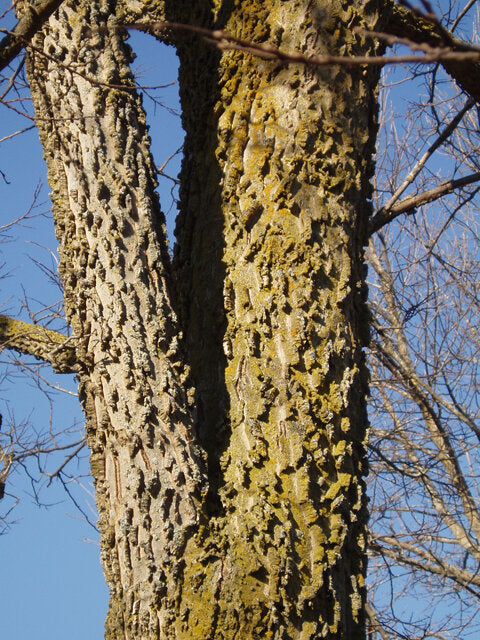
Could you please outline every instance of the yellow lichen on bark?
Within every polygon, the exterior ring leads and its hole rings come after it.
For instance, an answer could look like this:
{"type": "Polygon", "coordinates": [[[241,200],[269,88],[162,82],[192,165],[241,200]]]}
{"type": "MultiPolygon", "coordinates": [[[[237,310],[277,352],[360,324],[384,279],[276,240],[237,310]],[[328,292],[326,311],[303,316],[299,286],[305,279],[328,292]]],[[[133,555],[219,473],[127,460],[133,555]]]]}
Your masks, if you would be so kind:
{"type": "Polygon", "coordinates": [[[76,352],[72,339],[58,332],[36,324],[24,322],[4,315],[0,315],[0,346],[17,351],[24,354],[33,356],[51,364],[55,371],[62,373],[73,373],[76,369],[76,352]]]}
{"type": "MultiPolygon", "coordinates": [[[[216,601],[221,613],[214,633],[227,639],[234,631],[248,639],[271,633],[273,638],[361,638],[363,634],[363,584],[366,508],[364,492],[366,415],[365,410],[366,376],[362,347],[367,343],[363,251],[366,230],[375,108],[375,71],[334,68],[315,70],[255,59],[242,52],[224,52],[209,88],[211,98],[208,115],[191,100],[195,86],[208,81],[201,72],[210,52],[200,49],[198,66],[192,65],[188,48],[181,50],[187,140],[184,174],[194,178],[183,190],[183,207],[178,229],[180,246],[176,264],[191,287],[182,284],[186,330],[201,409],[200,430],[211,459],[221,459],[215,475],[211,527],[215,527],[223,571],[216,601]],[[209,290],[223,286],[224,309],[209,299],[209,290]],[[215,323],[216,338],[203,339],[208,324],[215,323]],[[228,602],[242,602],[242,610],[228,615],[228,602]],[[220,176],[221,189],[210,188],[211,176],[220,176]],[[200,117],[210,124],[201,137],[198,133],[200,117]]],[[[240,7],[218,27],[246,40],[271,42],[286,51],[354,53],[368,47],[352,35],[352,25],[375,21],[374,4],[358,2],[344,9],[341,3],[316,2],[314,9],[302,2],[268,2],[240,7]]]]}

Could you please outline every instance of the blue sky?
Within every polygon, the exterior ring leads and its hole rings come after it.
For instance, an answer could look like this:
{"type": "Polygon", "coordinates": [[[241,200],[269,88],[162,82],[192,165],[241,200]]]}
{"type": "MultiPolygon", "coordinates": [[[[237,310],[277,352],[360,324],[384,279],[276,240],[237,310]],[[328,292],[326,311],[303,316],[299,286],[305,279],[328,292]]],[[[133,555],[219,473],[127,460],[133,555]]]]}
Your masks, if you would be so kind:
{"type": "MultiPolygon", "coordinates": [[[[99,549],[96,532],[83,519],[58,483],[40,487],[40,508],[35,502],[30,483],[24,472],[20,470],[10,476],[6,491],[20,500],[8,519],[12,524],[0,538],[0,557],[2,561],[2,579],[0,589],[0,640],[53,640],[67,638],[71,640],[99,640],[103,637],[108,595],[99,561],[99,549]]],[[[0,244],[0,264],[4,262],[1,281],[0,312],[28,319],[23,302],[26,297],[33,312],[60,298],[61,293],[45,276],[37,262],[55,271],[56,261],[54,235],[42,152],[35,129],[0,143],[0,169],[10,184],[0,178],[0,227],[23,214],[30,205],[36,188],[41,183],[37,212],[46,213],[10,230],[0,244]]],[[[4,416],[3,433],[11,421],[28,424],[27,430],[48,431],[50,423],[56,431],[74,424],[80,427],[83,419],[76,399],[64,393],[52,391],[50,401],[38,389],[35,381],[18,375],[0,380],[0,412],[4,416]]],[[[176,83],[177,61],[173,48],[160,45],[150,37],[135,32],[129,42],[139,56],[133,66],[140,84],[153,85],[176,83]]],[[[183,143],[180,118],[145,96],[144,104],[148,112],[155,160],[159,166],[183,143]]],[[[0,139],[28,126],[32,122],[1,106],[0,139]]],[[[89,477],[83,477],[69,486],[84,510],[95,522],[89,477]]],[[[159,189],[163,209],[167,213],[169,233],[172,237],[175,212],[172,208],[171,181],[161,178],[159,189]]],[[[177,85],[148,91],[171,109],[178,111],[177,85]]],[[[49,376],[49,380],[75,391],[75,384],[72,376],[49,376]]],[[[164,170],[176,177],[182,156],[177,155],[164,170]]],[[[81,475],[87,473],[88,461],[85,455],[76,469],[70,470],[81,475]]],[[[14,502],[8,495],[0,504],[0,514],[14,502]]],[[[2,1],[0,11],[8,7],[10,3],[2,1]]],[[[49,469],[54,470],[56,461],[52,458],[49,469]]],[[[5,371],[5,353],[0,358],[5,371]]],[[[46,367],[40,374],[49,375],[46,367]]]]}

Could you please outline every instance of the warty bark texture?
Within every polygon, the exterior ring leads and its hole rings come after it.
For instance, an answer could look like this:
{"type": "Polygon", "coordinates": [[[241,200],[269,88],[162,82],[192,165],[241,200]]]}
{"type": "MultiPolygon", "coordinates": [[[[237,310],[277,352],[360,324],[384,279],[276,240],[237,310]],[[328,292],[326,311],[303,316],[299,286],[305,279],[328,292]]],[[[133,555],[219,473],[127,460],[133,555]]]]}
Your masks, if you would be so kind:
{"type": "Polygon", "coordinates": [[[33,100],[47,164],[60,258],[60,273],[64,287],[66,314],[76,337],[81,402],[87,418],[87,434],[96,489],[103,566],[111,594],[108,622],[109,638],[164,638],[163,628],[170,626],[172,606],[181,591],[182,559],[192,531],[197,529],[204,481],[201,453],[194,440],[192,413],[193,397],[180,351],[178,324],[170,302],[168,260],[162,213],[159,207],[147,132],[140,100],[133,88],[129,53],[117,31],[106,32],[113,19],[114,2],[65,3],[44,34],[36,38],[33,45],[47,56],[31,53],[28,66],[33,100]]]}
{"type": "MultiPolygon", "coordinates": [[[[362,349],[367,340],[363,254],[369,214],[371,156],[375,130],[376,70],[335,68],[314,70],[255,59],[241,52],[221,53],[192,35],[177,35],[184,126],[187,131],[175,271],[179,283],[180,319],[196,392],[192,389],[180,345],[181,334],[172,305],[168,260],[142,109],[135,92],[112,87],[131,83],[127,51],[117,32],[109,31],[116,2],[98,1],[65,5],[35,44],[51,57],[33,56],[30,61],[30,80],[49,171],[68,318],[78,339],[79,378],[97,491],[104,568],[112,594],[106,634],[107,639],[299,639],[362,640],[364,636],[366,501],[364,488],[367,378],[362,349]]],[[[342,4],[338,1],[141,3],[119,2],[122,21],[162,17],[225,29],[233,35],[307,53],[366,53],[370,46],[352,34],[353,26],[376,26],[376,2],[361,0],[342,4]]]]}
{"type": "MultiPolygon", "coordinates": [[[[364,588],[366,535],[365,458],[367,379],[362,348],[367,340],[363,253],[369,214],[371,159],[375,130],[377,70],[337,68],[315,70],[256,59],[239,51],[221,54],[191,36],[179,36],[181,97],[186,135],[176,261],[182,305],[182,318],[197,394],[199,437],[209,456],[211,545],[217,548],[218,563],[192,574],[190,625],[197,638],[342,638],[351,640],[364,637],[364,588]],[[206,605],[216,578],[215,606],[208,617],[206,605]]],[[[241,38],[306,53],[364,54],[369,48],[351,34],[353,26],[376,26],[375,2],[271,2],[217,3],[213,26],[241,38]]]]}

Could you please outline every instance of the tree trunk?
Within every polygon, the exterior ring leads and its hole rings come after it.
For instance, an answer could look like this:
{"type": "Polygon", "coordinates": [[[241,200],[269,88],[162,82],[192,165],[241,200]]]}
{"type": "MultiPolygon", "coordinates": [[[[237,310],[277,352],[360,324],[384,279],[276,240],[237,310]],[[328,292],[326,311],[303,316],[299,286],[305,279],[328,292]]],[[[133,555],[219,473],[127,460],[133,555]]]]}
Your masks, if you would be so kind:
{"type": "Polygon", "coordinates": [[[163,627],[171,624],[172,605],[181,593],[181,568],[193,531],[197,531],[204,483],[201,453],[195,442],[192,414],[193,397],[180,349],[178,324],[170,302],[168,257],[162,215],[154,189],[156,185],[142,108],[129,69],[129,53],[117,31],[105,31],[112,7],[95,2],[65,5],[50,23],[47,35],[36,38],[35,47],[47,53],[48,59],[33,52],[29,61],[29,77],[48,169],[60,258],[60,273],[65,291],[65,312],[77,338],[80,396],[87,419],[87,435],[91,453],[91,468],[95,480],[103,565],[112,596],[107,624],[108,637],[145,638],[163,634],[163,627]],[[99,26],[89,34],[90,24],[99,26]]]}
{"type": "MultiPolygon", "coordinates": [[[[220,52],[194,35],[173,34],[181,60],[180,83],[186,138],[174,269],[170,267],[141,103],[133,89],[128,52],[115,25],[113,1],[65,3],[33,45],[49,57],[30,52],[29,76],[51,183],[67,316],[78,340],[79,380],[96,487],[103,563],[111,594],[107,639],[308,639],[355,640],[364,638],[366,503],[364,487],[367,377],[362,349],[368,338],[363,252],[367,232],[376,108],[376,70],[336,67],[317,69],[256,59],[243,52],[220,52]]],[[[263,3],[197,2],[192,9],[179,2],[136,15],[127,2],[118,3],[121,21],[163,17],[223,29],[238,37],[305,53],[365,54],[370,46],[352,33],[353,26],[376,26],[376,3],[360,0],[352,3],[272,0],[263,3]]]]}

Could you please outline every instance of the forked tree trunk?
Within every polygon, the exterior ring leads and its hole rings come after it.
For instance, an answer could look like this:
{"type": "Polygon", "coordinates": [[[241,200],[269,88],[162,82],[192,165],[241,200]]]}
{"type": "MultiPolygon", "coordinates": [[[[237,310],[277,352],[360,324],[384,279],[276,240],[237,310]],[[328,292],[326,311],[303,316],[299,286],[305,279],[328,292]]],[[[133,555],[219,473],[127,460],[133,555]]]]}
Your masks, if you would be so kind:
{"type": "MultiPolygon", "coordinates": [[[[261,60],[240,52],[220,52],[194,35],[173,33],[181,60],[180,84],[186,137],[174,272],[170,267],[142,107],[132,87],[128,52],[115,26],[114,1],[66,3],[34,46],[49,55],[30,54],[29,75],[49,172],[68,318],[78,339],[79,379],[97,492],[103,564],[112,595],[106,633],[108,639],[354,639],[364,638],[366,502],[364,489],[367,379],[362,348],[367,340],[363,252],[369,214],[371,159],[375,130],[376,70],[333,67],[316,69],[261,60]],[[174,285],[178,291],[178,309],[172,298],[174,285]]],[[[369,46],[352,33],[353,26],[375,26],[376,2],[292,1],[273,0],[262,2],[173,3],[164,9],[163,3],[117,3],[121,22],[162,18],[220,28],[247,40],[272,43],[288,51],[364,54],[369,46]]]]}

